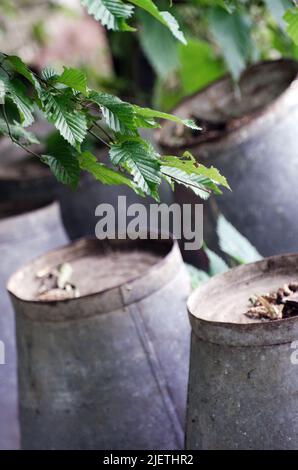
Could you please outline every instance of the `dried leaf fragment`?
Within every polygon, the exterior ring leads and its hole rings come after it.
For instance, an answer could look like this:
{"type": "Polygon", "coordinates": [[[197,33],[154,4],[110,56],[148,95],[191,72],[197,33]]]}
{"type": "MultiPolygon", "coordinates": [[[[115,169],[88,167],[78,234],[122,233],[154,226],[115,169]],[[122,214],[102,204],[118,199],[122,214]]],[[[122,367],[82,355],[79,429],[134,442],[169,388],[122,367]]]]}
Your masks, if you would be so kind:
{"type": "Polygon", "coordinates": [[[56,301],[70,299],[75,298],[80,296],[79,292],[75,285],[70,282],[70,280],[73,270],[69,263],[65,263],[60,265],[56,268],[46,268],[36,273],[36,277],[40,280],[41,284],[38,290],[37,296],[38,300],[47,301],[56,301]]]}
{"type": "Polygon", "coordinates": [[[256,319],[279,320],[279,319],[292,317],[298,315],[298,282],[292,282],[287,284],[273,292],[261,295],[252,295],[249,300],[250,305],[245,315],[250,318],[256,319]]]}

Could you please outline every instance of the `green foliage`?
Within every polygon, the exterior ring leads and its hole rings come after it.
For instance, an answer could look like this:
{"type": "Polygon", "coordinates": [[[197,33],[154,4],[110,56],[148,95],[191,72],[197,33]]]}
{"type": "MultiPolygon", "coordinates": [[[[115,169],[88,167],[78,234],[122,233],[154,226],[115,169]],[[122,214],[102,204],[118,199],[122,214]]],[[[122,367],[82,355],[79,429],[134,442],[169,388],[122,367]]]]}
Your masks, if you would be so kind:
{"type": "Polygon", "coordinates": [[[137,15],[140,21],[139,34],[139,39],[143,50],[148,60],[159,77],[165,78],[173,71],[179,67],[179,62],[177,42],[169,30],[162,24],[156,20],[146,12],[141,12],[137,15]]]}
{"type": "MultiPolygon", "coordinates": [[[[134,31],[134,29],[126,23],[126,20],[130,19],[134,12],[134,7],[131,5],[120,0],[81,0],[81,4],[87,8],[89,14],[99,21],[110,30],[119,31],[134,31]]],[[[129,0],[129,2],[150,14],[152,16],[163,25],[168,28],[174,37],[185,44],[186,42],[183,32],[182,32],[176,19],[167,11],[160,11],[156,5],[152,0],[129,0]]]]}
{"type": "Polygon", "coordinates": [[[268,9],[277,22],[280,27],[284,29],[285,25],[285,21],[283,19],[285,12],[293,6],[293,2],[290,0],[265,0],[266,5],[268,9]]]}
{"type": "Polygon", "coordinates": [[[140,194],[138,187],[128,178],[124,175],[116,171],[97,161],[96,157],[89,151],[85,151],[79,156],[79,160],[80,168],[92,174],[94,178],[104,184],[109,185],[125,185],[131,188],[136,192],[140,194]]]}
{"type": "Polygon", "coordinates": [[[106,93],[91,91],[88,96],[88,100],[99,105],[104,120],[111,130],[124,135],[137,135],[138,128],[153,128],[160,127],[156,119],[164,119],[171,120],[179,124],[184,125],[198,131],[198,128],[193,120],[184,120],[176,116],[148,108],[145,108],[125,102],[110,94],[106,93]]]}
{"type": "Polygon", "coordinates": [[[131,173],[137,186],[145,193],[158,199],[158,187],[161,181],[160,164],[157,153],[149,142],[146,142],[139,138],[137,139],[128,139],[112,145],[110,151],[110,157],[113,164],[122,166],[126,170],[131,173]]]}
{"type": "Polygon", "coordinates": [[[215,7],[210,10],[209,18],[210,30],[213,35],[215,40],[220,48],[234,78],[237,79],[245,68],[247,61],[249,60],[252,47],[251,40],[251,22],[248,16],[237,11],[230,13],[223,8],[219,7],[215,7]]]}
{"type": "Polygon", "coordinates": [[[33,103],[29,97],[27,96],[25,87],[20,81],[16,79],[12,79],[7,83],[6,88],[6,96],[11,98],[11,99],[17,107],[20,115],[21,122],[24,127],[30,126],[34,121],[33,110],[33,103]]]}
{"type": "Polygon", "coordinates": [[[294,43],[298,45],[298,9],[296,6],[295,8],[288,10],[283,17],[287,25],[286,30],[287,32],[294,42],[294,43]]]}
{"type": "Polygon", "coordinates": [[[227,254],[240,264],[245,263],[254,262],[262,259],[262,257],[251,243],[241,234],[237,231],[233,225],[226,220],[223,215],[220,215],[218,219],[217,231],[219,239],[219,244],[222,251],[227,254]]]}
{"type": "Polygon", "coordinates": [[[12,124],[10,124],[8,128],[6,123],[4,119],[0,117],[0,134],[4,135],[8,137],[12,136],[15,141],[24,145],[39,144],[39,140],[37,138],[33,133],[28,131],[21,125],[17,122],[16,121],[12,124]]]}
{"type": "Polygon", "coordinates": [[[198,164],[193,156],[190,152],[185,152],[182,157],[168,156],[162,157],[163,165],[170,167],[177,168],[181,170],[185,173],[190,175],[195,174],[203,177],[208,179],[215,184],[220,185],[228,189],[230,189],[229,185],[225,177],[221,175],[217,169],[212,166],[208,168],[202,164],[198,164]]]}
{"type": "Polygon", "coordinates": [[[7,74],[0,69],[0,77],[2,85],[2,101],[4,97],[5,97],[11,100],[16,106],[18,110],[20,117],[21,122],[25,128],[30,125],[34,122],[33,111],[33,103],[26,93],[26,89],[22,82],[14,77],[10,78],[9,74],[7,74]]]}
{"type": "Polygon", "coordinates": [[[64,140],[58,133],[54,132],[46,139],[46,155],[41,155],[41,161],[49,166],[52,172],[58,181],[69,186],[74,190],[77,188],[79,182],[80,172],[80,168],[78,158],[75,149],[64,140]]]}
{"type": "Polygon", "coordinates": [[[194,289],[214,276],[225,272],[229,270],[231,266],[248,263],[261,260],[262,256],[257,251],[255,247],[234,227],[225,219],[223,215],[220,215],[218,219],[217,228],[217,232],[219,239],[219,243],[221,250],[229,259],[229,264],[216,253],[211,250],[205,245],[202,248],[207,256],[209,263],[209,268],[207,273],[190,265],[187,265],[191,281],[192,288],[194,289]]]}
{"type": "MultiPolygon", "coordinates": [[[[146,56],[158,74],[154,89],[154,106],[170,111],[180,102],[183,97],[198,91],[224,74],[226,70],[230,71],[236,83],[245,68],[259,60],[276,59],[283,56],[298,59],[298,47],[293,44],[285,29],[288,23],[288,31],[294,41],[298,41],[297,27],[295,26],[297,5],[293,8],[294,2],[290,0],[239,1],[217,0],[192,0],[181,3],[174,3],[172,10],[184,31],[188,41],[186,46],[177,43],[175,49],[175,43],[170,44],[169,58],[174,57],[167,68],[167,59],[163,60],[165,54],[160,45],[158,32],[152,27],[151,34],[147,39],[141,31],[139,40],[146,56]],[[178,64],[174,62],[178,54],[178,64]],[[289,10],[284,18],[284,13],[289,10]]],[[[140,16],[138,25],[140,30],[146,31],[146,26],[144,18],[140,16]]]]}
{"type": "Polygon", "coordinates": [[[189,174],[179,168],[171,166],[162,165],[161,170],[162,173],[165,178],[165,180],[169,182],[171,186],[174,186],[174,183],[180,184],[193,191],[199,197],[204,200],[208,199],[212,191],[211,190],[216,188],[215,192],[220,195],[221,191],[207,178],[194,174],[196,173],[189,174]]]}
{"type": "Polygon", "coordinates": [[[65,150],[66,151],[60,151],[55,155],[41,155],[41,161],[48,165],[58,181],[64,184],[69,185],[74,189],[76,189],[78,184],[80,173],[80,168],[78,163],[78,159],[65,150]]]}
{"type": "Polygon", "coordinates": [[[229,270],[229,266],[226,263],[221,257],[211,250],[206,247],[205,246],[204,250],[207,255],[209,262],[209,270],[208,272],[210,277],[211,277],[218,274],[223,273],[229,270]]]}
{"type": "MultiPolygon", "coordinates": [[[[59,83],[63,84],[81,93],[86,96],[88,95],[87,80],[86,76],[82,71],[72,68],[68,68],[64,67],[64,70],[62,74],[57,78],[56,82],[59,83]]],[[[48,78],[49,80],[49,75],[48,78]]]]}
{"type": "Polygon", "coordinates": [[[3,104],[4,102],[6,90],[5,86],[5,82],[4,81],[0,79],[0,104],[3,104]]]}
{"type": "Polygon", "coordinates": [[[175,115],[170,114],[155,110],[148,108],[142,108],[138,106],[134,105],[134,109],[137,115],[142,117],[146,119],[152,119],[157,118],[169,120],[181,125],[183,125],[190,128],[194,130],[200,130],[200,129],[193,120],[189,119],[182,119],[175,115]]]}
{"type": "Polygon", "coordinates": [[[71,95],[67,94],[59,94],[61,93],[54,94],[53,92],[44,90],[45,91],[40,92],[39,96],[41,103],[41,108],[44,112],[46,117],[57,129],[61,134],[71,145],[79,147],[85,138],[87,133],[87,122],[86,117],[83,113],[78,111],[72,106],[71,95]]]}
{"type": "Polygon", "coordinates": [[[50,82],[58,76],[56,70],[52,67],[47,67],[43,69],[41,73],[41,77],[45,80],[49,82],[50,82]]]}
{"type": "MultiPolygon", "coordinates": [[[[11,66],[12,70],[25,78],[34,86],[36,90],[40,90],[41,88],[40,84],[38,80],[30,69],[23,63],[22,59],[17,56],[11,55],[5,57],[5,60],[7,64],[11,66]]],[[[1,58],[1,52],[0,54],[0,60],[1,58]]]]}
{"type": "Polygon", "coordinates": [[[162,164],[161,171],[163,175],[165,175],[170,183],[176,183],[181,184],[188,188],[191,188],[193,192],[203,199],[208,199],[212,191],[216,194],[221,194],[220,186],[230,189],[226,179],[214,167],[208,168],[201,164],[197,164],[195,159],[190,152],[185,152],[183,156],[181,157],[168,156],[162,157],[162,164]]]}
{"type": "Polygon", "coordinates": [[[125,22],[133,15],[134,7],[130,5],[124,3],[120,0],[81,0],[81,4],[87,8],[89,14],[99,21],[110,30],[121,31],[132,31],[133,29],[125,22]]]}
{"type": "Polygon", "coordinates": [[[210,44],[205,41],[194,39],[190,39],[185,46],[181,45],[179,48],[179,52],[180,64],[179,73],[184,94],[190,94],[202,88],[206,85],[223,75],[225,69],[221,61],[216,57],[210,44]]]}
{"type": "Polygon", "coordinates": [[[5,87],[5,103],[2,107],[2,117],[0,132],[11,137],[13,141],[48,165],[58,180],[75,188],[78,184],[80,169],[90,172],[98,180],[105,184],[124,184],[141,194],[147,194],[158,200],[158,189],[163,177],[172,185],[176,182],[184,184],[202,196],[208,197],[211,192],[220,193],[219,185],[228,187],[226,180],[213,168],[209,169],[196,163],[195,159],[189,154],[180,159],[173,157],[162,157],[149,142],[139,136],[139,127],[159,127],[158,119],[169,119],[180,125],[191,127],[194,131],[198,130],[196,124],[192,121],[148,108],[144,108],[125,102],[110,94],[89,89],[84,72],[71,68],[65,68],[60,75],[50,68],[44,70],[40,79],[19,58],[2,54],[0,58],[1,62],[1,78],[5,87]],[[41,156],[36,154],[28,147],[34,140],[34,136],[25,132],[24,127],[34,120],[33,104],[43,112],[46,118],[60,133],[60,139],[48,139],[46,149],[41,156]],[[90,134],[109,147],[109,155],[114,169],[97,162],[96,157],[86,149],[87,136],[90,134]],[[16,113],[6,113],[6,108],[10,101],[20,113],[20,123],[11,117],[16,113]],[[19,79],[20,75],[27,84],[27,88],[19,79]],[[28,88],[34,98],[29,98],[28,88]]]}
{"type": "Polygon", "coordinates": [[[165,26],[172,32],[173,36],[177,38],[181,42],[185,45],[186,41],[183,32],[181,31],[178,23],[176,19],[167,11],[159,11],[159,10],[152,0],[128,0],[132,3],[146,11],[165,26]]]}
{"type": "Polygon", "coordinates": [[[186,268],[190,278],[191,288],[193,290],[195,290],[201,284],[206,281],[210,279],[210,276],[204,271],[196,268],[190,264],[186,264],[186,268]]]}
{"type": "Polygon", "coordinates": [[[89,95],[88,99],[93,102],[97,104],[100,108],[104,119],[106,123],[113,131],[118,132],[122,134],[127,134],[136,133],[132,131],[136,130],[134,123],[134,112],[133,107],[131,104],[124,102],[117,97],[106,93],[92,91],[89,95]]]}

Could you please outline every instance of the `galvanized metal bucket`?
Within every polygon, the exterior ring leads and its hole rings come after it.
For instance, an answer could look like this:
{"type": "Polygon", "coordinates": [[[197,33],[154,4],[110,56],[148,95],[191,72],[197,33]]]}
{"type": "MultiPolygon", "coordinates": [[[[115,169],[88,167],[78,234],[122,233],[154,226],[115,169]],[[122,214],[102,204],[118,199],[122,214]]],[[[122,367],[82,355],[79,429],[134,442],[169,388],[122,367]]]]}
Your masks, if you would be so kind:
{"type": "Polygon", "coordinates": [[[46,250],[54,248],[66,242],[67,238],[61,223],[59,206],[55,203],[37,210],[12,217],[0,219],[0,336],[0,340],[4,346],[5,358],[1,362],[0,367],[0,449],[10,449],[19,447],[19,434],[17,416],[17,397],[16,364],[15,327],[13,309],[5,287],[9,277],[17,268],[21,264],[27,262],[35,256],[40,254],[46,250]]]}
{"type": "MultiPolygon", "coordinates": [[[[7,139],[3,138],[0,142],[0,216],[7,216],[19,211],[25,211],[30,210],[55,200],[59,201],[61,210],[62,220],[69,239],[74,240],[86,236],[94,236],[96,223],[98,219],[95,215],[96,207],[102,203],[111,204],[115,209],[116,222],[120,211],[118,207],[118,196],[125,196],[127,205],[138,203],[148,206],[154,201],[148,197],[144,198],[136,194],[130,188],[123,186],[109,186],[101,184],[91,175],[86,172],[82,172],[78,189],[74,191],[57,181],[47,166],[38,161],[38,159],[29,157],[21,150],[12,145],[7,139]]],[[[161,198],[163,202],[172,203],[173,197],[170,187],[165,182],[161,187],[161,198]]],[[[104,147],[95,149],[99,160],[108,163],[107,153],[104,147]]],[[[150,230],[159,230],[158,226],[151,226],[150,230]]]]}
{"type": "MultiPolygon", "coordinates": [[[[298,195],[297,177],[298,173],[297,142],[298,96],[298,62],[284,59],[275,61],[269,61],[251,66],[240,79],[238,93],[231,79],[225,78],[215,82],[202,91],[187,99],[173,111],[176,115],[196,117],[204,132],[182,136],[175,132],[175,124],[167,122],[157,134],[157,140],[166,154],[181,153],[185,150],[190,150],[200,163],[217,167],[230,183],[233,192],[225,190],[221,197],[212,197],[204,205],[204,239],[213,249],[217,249],[216,225],[218,214],[222,213],[240,232],[248,238],[263,256],[298,251],[298,219],[294,217],[298,195]]],[[[176,192],[176,200],[180,203],[198,203],[198,198],[181,186],[177,185],[176,192]]],[[[193,263],[200,264],[195,254],[191,252],[193,263]]]]}
{"type": "MultiPolygon", "coordinates": [[[[0,155],[3,159],[0,166],[0,216],[4,217],[19,211],[27,211],[56,200],[60,203],[62,220],[69,238],[74,239],[87,235],[94,235],[96,221],[95,208],[102,201],[103,191],[102,185],[87,173],[82,173],[78,189],[74,191],[57,181],[47,166],[40,162],[35,158],[30,157],[3,138],[0,142],[0,155]]],[[[100,148],[97,152],[102,156],[105,152],[100,148]]]]}
{"type": "Polygon", "coordinates": [[[298,278],[298,253],[269,258],[256,263],[239,267],[215,277],[194,292],[187,303],[192,329],[189,388],[188,395],[186,449],[298,449],[298,421],[297,417],[298,403],[298,317],[273,321],[261,321],[251,320],[244,315],[251,295],[270,292],[298,278]]]}
{"type": "Polygon", "coordinates": [[[189,355],[190,330],[186,309],[186,299],[189,292],[189,280],[176,242],[169,240],[141,240],[133,241],[117,240],[106,242],[95,240],[84,240],[49,253],[22,268],[11,277],[8,287],[15,308],[18,345],[20,414],[22,449],[178,449],[183,447],[189,355]],[[99,284],[96,292],[66,301],[35,301],[29,298],[27,284],[37,270],[85,256],[94,256],[116,251],[125,251],[130,255],[137,250],[158,256],[158,261],[136,278],[126,280],[102,291],[99,284]]]}

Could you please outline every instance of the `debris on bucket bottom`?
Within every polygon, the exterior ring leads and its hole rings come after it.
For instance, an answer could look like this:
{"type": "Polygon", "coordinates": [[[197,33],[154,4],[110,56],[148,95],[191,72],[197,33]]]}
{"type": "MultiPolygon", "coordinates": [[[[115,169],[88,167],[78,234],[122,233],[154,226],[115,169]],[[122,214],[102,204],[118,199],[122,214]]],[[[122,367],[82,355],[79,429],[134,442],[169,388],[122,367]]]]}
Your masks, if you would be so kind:
{"type": "Polygon", "coordinates": [[[38,293],[37,299],[44,301],[53,301],[64,300],[79,297],[79,292],[77,288],[70,281],[72,273],[72,268],[70,264],[64,263],[56,268],[48,270],[44,270],[36,274],[36,278],[40,279],[41,284],[39,288],[38,293]]]}
{"type": "Polygon", "coordinates": [[[278,290],[268,294],[252,296],[249,300],[250,306],[245,315],[250,318],[268,320],[277,320],[292,317],[298,315],[298,282],[291,282],[278,289],[278,290]]]}

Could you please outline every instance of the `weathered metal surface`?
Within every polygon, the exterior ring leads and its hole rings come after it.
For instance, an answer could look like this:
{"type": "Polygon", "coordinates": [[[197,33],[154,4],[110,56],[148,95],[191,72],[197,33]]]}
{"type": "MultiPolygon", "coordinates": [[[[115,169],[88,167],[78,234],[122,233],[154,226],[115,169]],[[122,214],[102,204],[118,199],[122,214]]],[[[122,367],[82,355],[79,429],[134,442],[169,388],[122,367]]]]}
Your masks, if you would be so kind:
{"type": "MultiPolygon", "coordinates": [[[[297,218],[292,216],[296,211],[296,202],[298,195],[297,177],[298,173],[297,144],[297,130],[295,124],[298,118],[298,82],[297,77],[298,63],[288,60],[280,60],[254,65],[245,72],[240,82],[242,100],[238,100],[230,79],[221,79],[183,103],[173,112],[184,117],[195,116],[208,130],[198,137],[194,135],[175,137],[175,129],[173,124],[165,124],[156,137],[167,154],[181,153],[188,148],[200,162],[217,167],[230,183],[233,192],[225,190],[222,196],[212,197],[204,206],[204,228],[205,240],[212,248],[217,248],[216,229],[217,218],[219,211],[243,234],[253,243],[261,254],[265,256],[298,250],[298,240],[297,235],[298,225],[297,218]]],[[[176,200],[182,203],[197,203],[201,201],[181,186],[177,186],[176,200]]],[[[195,255],[192,261],[196,262],[195,255]]]]}
{"type": "Polygon", "coordinates": [[[38,255],[45,251],[66,243],[67,239],[61,223],[59,208],[57,204],[52,204],[41,209],[17,216],[0,220],[0,337],[0,341],[4,342],[5,348],[5,364],[0,365],[0,449],[10,449],[19,447],[19,435],[17,419],[17,395],[16,372],[15,330],[13,309],[5,287],[9,277],[20,264],[27,262],[33,257],[38,255]]]}
{"type": "Polygon", "coordinates": [[[51,252],[13,274],[8,286],[15,307],[18,344],[20,412],[22,447],[26,449],[176,449],[183,447],[189,354],[189,342],[190,330],[186,310],[186,299],[189,292],[189,281],[176,241],[116,241],[106,243],[95,240],[83,240],[64,249],[51,252]],[[23,300],[18,291],[19,281],[28,279],[33,272],[45,266],[52,266],[90,252],[96,246],[99,251],[108,249],[135,250],[145,250],[159,255],[161,260],[138,277],[110,289],[66,301],[50,302],[23,300]]]}
{"type": "Polygon", "coordinates": [[[194,292],[188,302],[189,315],[192,327],[190,370],[188,398],[186,444],[187,449],[298,449],[298,422],[297,418],[298,402],[297,356],[293,342],[298,340],[298,317],[273,321],[258,321],[247,318],[243,313],[247,310],[248,299],[251,295],[273,291],[287,282],[298,279],[298,254],[272,257],[253,264],[236,268],[224,274],[215,277],[194,292]]]}

